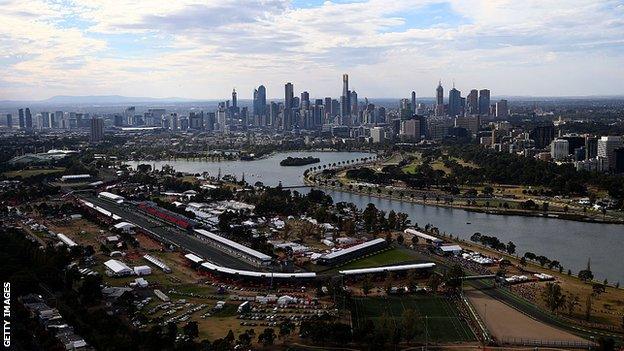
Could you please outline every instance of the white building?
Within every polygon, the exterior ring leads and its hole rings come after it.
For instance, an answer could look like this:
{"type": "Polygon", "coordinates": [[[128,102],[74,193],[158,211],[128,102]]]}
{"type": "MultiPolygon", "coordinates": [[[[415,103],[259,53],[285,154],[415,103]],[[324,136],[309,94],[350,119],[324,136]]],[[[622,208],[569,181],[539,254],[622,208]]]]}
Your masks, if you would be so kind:
{"type": "Polygon", "coordinates": [[[553,160],[559,161],[563,160],[568,157],[569,153],[569,142],[568,140],[560,139],[555,139],[551,144],[551,156],[553,160]]]}
{"type": "Polygon", "coordinates": [[[608,169],[615,169],[615,150],[624,146],[624,143],[621,136],[603,136],[598,140],[597,151],[598,157],[602,157],[606,159],[606,165],[608,169]]]}
{"type": "Polygon", "coordinates": [[[374,127],[370,129],[371,138],[373,143],[380,143],[384,141],[385,139],[385,133],[384,128],[380,127],[374,127]]]}
{"type": "Polygon", "coordinates": [[[122,262],[117,260],[112,259],[105,262],[104,263],[106,270],[107,275],[117,277],[127,276],[133,273],[132,269],[122,262]]]}

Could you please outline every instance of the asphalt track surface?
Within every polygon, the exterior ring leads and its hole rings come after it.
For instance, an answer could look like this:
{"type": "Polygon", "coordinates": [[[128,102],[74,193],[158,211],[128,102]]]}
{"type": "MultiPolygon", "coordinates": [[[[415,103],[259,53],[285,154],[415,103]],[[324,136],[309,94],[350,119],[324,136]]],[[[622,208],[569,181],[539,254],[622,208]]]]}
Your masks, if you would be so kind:
{"type": "Polygon", "coordinates": [[[128,204],[116,204],[91,196],[82,196],[83,199],[103,208],[121,217],[125,221],[132,223],[140,227],[151,235],[163,242],[169,243],[179,247],[186,251],[193,253],[215,264],[235,269],[248,270],[258,270],[258,268],[236,257],[227,254],[179,228],[173,226],[151,217],[141,212],[134,205],[128,204]]]}

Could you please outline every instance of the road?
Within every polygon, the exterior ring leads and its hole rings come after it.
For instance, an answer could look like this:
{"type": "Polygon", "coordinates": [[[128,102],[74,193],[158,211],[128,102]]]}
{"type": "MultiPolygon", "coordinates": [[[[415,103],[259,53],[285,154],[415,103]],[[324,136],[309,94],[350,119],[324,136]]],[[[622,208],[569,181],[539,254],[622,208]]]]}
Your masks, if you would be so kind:
{"type": "Polygon", "coordinates": [[[117,205],[107,201],[102,200],[94,196],[80,195],[81,198],[105,209],[140,227],[159,240],[173,244],[187,251],[195,254],[215,264],[241,270],[257,270],[257,268],[246,262],[240,259],[227,254],[215,248],[192,235],[190,235],[183,230],[150,217],[140,212],[134,205],[126,204],[117,205]]]}

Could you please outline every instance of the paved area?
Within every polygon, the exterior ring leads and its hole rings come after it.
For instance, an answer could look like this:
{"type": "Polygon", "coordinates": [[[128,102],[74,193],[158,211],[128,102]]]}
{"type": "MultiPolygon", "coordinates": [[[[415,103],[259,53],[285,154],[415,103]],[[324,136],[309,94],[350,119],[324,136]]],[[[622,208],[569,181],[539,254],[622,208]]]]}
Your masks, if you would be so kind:
{"type": "Polygon", "coordinates": [[[259,269],[246,262],[238,258],[227,254],[206,243],[181,229],[165,224],[146,215],[139,211],[134,205],[126,204],[119,205],[108,202],[92,196],[85,196],[84,199],[97,205],[113,213],[118,215],[127,221],[133,223],[150,232],[161,239],[161,241],[167,241],[175,244],[187,251],[192,252],[215,264],[237,269],[257,270],[259,269]]]}

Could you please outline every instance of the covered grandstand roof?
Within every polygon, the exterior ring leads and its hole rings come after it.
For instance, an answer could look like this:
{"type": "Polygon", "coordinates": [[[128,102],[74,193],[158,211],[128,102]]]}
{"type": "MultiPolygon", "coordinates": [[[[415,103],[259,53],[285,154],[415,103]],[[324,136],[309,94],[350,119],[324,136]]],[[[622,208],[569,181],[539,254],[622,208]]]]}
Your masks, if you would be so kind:
{"type": "Polygon", "coordinates": [[[263,261],[270,261],[271,257],[265,254],[233,241],[205,230],[201,229],[195,229],[195,232],[203,236],[227,246],[256,258],[263,261]]]}
{"type": "Polygon", "coordinates": [[[411,270],[418,269],[427,269],[435,267],[435,263],[419,263],[417,264],[411,264],[388,266],[376,267],[357,269],[345,270],[339,271],[340,274],[349,275],[367,274],[384,272],[397,271],[411,270]]]}
{"type": "Polygon", "coordinates": [[[443,241],[443,240],[431,235],[426,234],[414,229],[409,228],[404,230],[404,233],[414,235],[416,236],[432,242],[439,243],[443,241]]]}
{"type": "Polygon", "coordinates": [[[381,238],[376,239],[372,240],[356,245],[352,246],[348,248],[332,252],[323,256],[324,259],[334,259],[341,256],[375,245],[385,242],[385,239],[381,238]]]}
{"type": "Polygon", "coordinates": [[[240,270],[215,265],[209,262],[205,262],[201,264],[201,266],[211,271],[227,274],[249,277],[260,278],[268,278],[289,279],[287,278],[295,279],[299,279],[303,278],[307,279],[316,277],[316,273],[312,272],[298,273],[277,273],[256,271],[240,270]]]}

